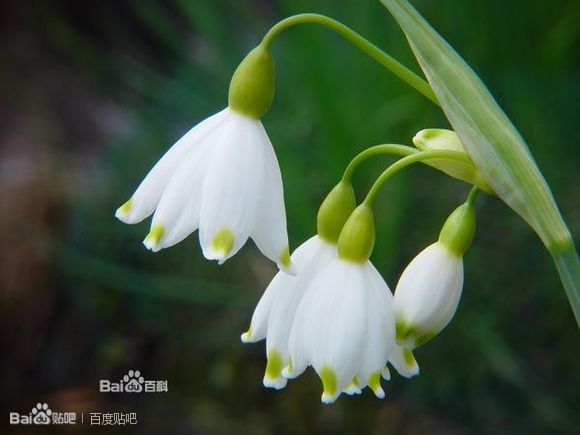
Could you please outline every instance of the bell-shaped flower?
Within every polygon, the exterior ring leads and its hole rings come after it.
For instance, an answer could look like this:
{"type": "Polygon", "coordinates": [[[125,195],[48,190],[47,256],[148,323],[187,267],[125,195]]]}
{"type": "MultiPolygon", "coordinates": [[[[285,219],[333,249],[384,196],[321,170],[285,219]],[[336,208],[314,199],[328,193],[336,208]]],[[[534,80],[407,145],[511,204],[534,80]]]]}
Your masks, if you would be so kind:
{"type": "Polygon", "coordinates": [[[272,146],[260,119],[270,105],[273,94],[273,65],[270,53],[259,46],[247,56],[235,72],[230,85],[229,106],[195,126],[170,148],[152,168],[130,199],[116,211],[116,216],[125,223],[138,223],[153,213],[151,229],[144,241],[145,246],[154,252],[180,242],[198,228],[200,241],[205,257],[221,263],[235,254],[251,236],[262,253],[282,267],[290,267],[282,182],[279,165],[272,146]]]}
{"type": "Polygon", "coordinates": [[[280,272],[274,277],[256,307],[249,328],[241,337],[244,343],[260,341],[266,337],[266,347],[267,363],[263,382],[266,387],[282,389],[288,381],[281,374],[282,370],[289,362],[288,340],[297,307],[309,285],[318,273],[337,257],[336,241],[345,222],[356,205],[352,185],[341,182],[329,193],[323,202],[318,213],[318,234],[308,240],[295,250],[290,259],[298,271],[297,277],[280,272]]]}
{"type": "Polygon", "coordinates": [[[291,257],[292,262],[299,272],[296,277],[279,271],[269,285],[256,307],[249,328],[241,337],[243,343],[256,342],[266,338],[266,346],[267,364],[263,381],[265,386],[277,389],[282,389],[288,381],[282,375],[282,369],[288,365],[289,361],[288,341],[296,310],[308,286],[316,275],[337,256],[336,246],[317,235],[308,240],[295,250],[291,257]]]}
{"type": "Polygon", "coordinates": [[[391,293],[386,283],[368,259],[374,243],[374,227],[372,211],[364,204],[356,208],[344,226],[338,241],[338,257],[319,273],[306,291],[297,309],[290,335],[289,346],[290,362],[283,372],[284,377],[293,378],[302,373],[309,364],[313,367],[323,382],[322,402],[331,404],[343,392],[354,393],[368,384],[378,398],[385,397],[380,382],[382,374],[388,375],[385,368],[394,344],[395,336],[391,293]]]}
{"type": "Polygon", "coordinates": [[[395,291],[394,306],[396,323],[397,343],[410,349],[423,344],[440,332],[450,321],[456,311],[462,291],[463,283],[463,254],[471,244],[475,230],[475,215],[472,204],[468,202],[456,209],[447,220],[441,232],[438,242],[427,247],[415,257],[402,273],[395,291]]]}

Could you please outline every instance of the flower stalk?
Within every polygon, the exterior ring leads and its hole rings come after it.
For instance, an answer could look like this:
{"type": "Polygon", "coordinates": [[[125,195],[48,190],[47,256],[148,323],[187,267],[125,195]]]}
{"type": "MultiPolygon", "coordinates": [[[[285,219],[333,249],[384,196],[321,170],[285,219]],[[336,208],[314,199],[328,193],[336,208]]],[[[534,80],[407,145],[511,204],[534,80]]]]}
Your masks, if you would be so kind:
{"type": "Polygon", "coordinates": [[[415,163],[431,159],[446,159],[464,162],[470,162],[469,157],[462,152],[442,150],[433,150],[431,151],[421,151],[405,157],[392,164],[379,176],[367,194],[363,202],[365,204],[371,205],[374,201],[378,193],[386,181],[402,169],[415,163]]]}
{"type": "Polygon", "coordinates": [[[391,56],[353,30],[341,23],[333,19],[323,15],[310,13],[305,13],[292,16],[282,20],[269,29],[264,37],[261,44],[265,49],[269,49],[274,39],[285,30],[296,25],[303,24],[315,24],[323,26],[337,33],[349,42],[364,52],[409,85],[415,89],[435,104],[439,105],[437,98],[427,82],[391,56]]]}

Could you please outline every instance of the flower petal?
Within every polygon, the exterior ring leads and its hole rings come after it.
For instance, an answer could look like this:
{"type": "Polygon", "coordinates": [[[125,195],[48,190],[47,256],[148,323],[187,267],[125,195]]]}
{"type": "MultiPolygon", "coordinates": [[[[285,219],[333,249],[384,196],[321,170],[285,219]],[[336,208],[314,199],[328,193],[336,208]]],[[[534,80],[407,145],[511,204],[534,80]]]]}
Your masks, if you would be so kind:
{"type": "Polygon", "coordinates": [[[133,224],[140,222],[154,212],[165,188],[173,174],[175,169],[186,155],[196,148],[197,144],[208,134],[218,127],[228,113],[226,108],[196,125],[191,129],[169,149],[153,167],[142,181],[130,200],[117,209],[115,216],[124,223],[133,224]]]}
{"type": "Polygon", "coordinates": [[[385,394],[380,385],[381,375],[387,363],[389,355],[395,343],[395,336],[393,306],[393,297],[391,292],[383,278],[370,262],[365,265],[366,293],[366,308],[365,313],[366,327],[363,351],[360,362],[358,377],[361,381],[361,388],[368,384],[378,398],[383,398],[385,394]]]}
{"type": "Polygon", "coordinates": [[[154,252],[177,244],[198,228],[199,224],[199,217],[202,199],[202,186],[207,167],[212,154],[213,141],[219,133],[218,129],[214,130],[206,135],[189,154],[185,156],[166,186],[152,219],[151,231],[143,243],[154,252]],[[162,228],[162,234],[157,238],[154,230],[162,228]]]}
{"type": "Polygon", "coordinates": [[[200,216],[200,241],[205,258],[218,260],[220,264],[232,256],[244,245],[255,225],[258,206],[260,201],[259,193],[265,178],[264,154],[265,150],[260,122],[230,111],[209,164],[203,187],[203,198],[200,216]]]}
{"type": "Polygon", "coordinates": [[[303,296],[309,285],[320,271],[337,256],[337,247],[322,240],[318,236],[314,236],[299,247],[292,255],[292,261],[300,266],[300,274],[295,277],[282,272],[278,273],[275,279],[284,280],[288,285],[278,288],[270,307],[267,330],[267,357],[273,352],[280,356],[284,368],[290,363],[289,354],[289,336],[295,317],[296,310],[303,296]]]}
{"type": "Polygon", "coordinates": [[[413,354],[412,350],[406,347],[395,344],[393,348],[389,357],[389,362],[397,371],[402,377],[410,378],[414,376],[419,374],[420,369],[418,364],[413,354]]]}
{"type": "Polygon", "coordinates": [[[252,232],[252,238],[262,253],[276,263],[281,270],[290,271],[291,263],[288,251],[288,239],[286,225],[286,216],[282,180],[279,165],[271,143],[261,124],[265,155],[265,172],[266,176],[262,188],[262,194],[255,227],[252,232]]]}
{"type": "Polygon", "coordinates": [[[324,391],[322,399],[323,403],[332,403],[351,381],[356,372],[358,359],[362,350],[361,342],[365,332],[364,311],[364,274],[360,266],[337,259],[331,262],[317,277],[306,292],[297,310],[295,321],[291,332],[290,349],[292,361],[296,361],[293,345],[302,342],[301,348],[304,352],[305,360],[313,366],[323,381],[324,391]]]}

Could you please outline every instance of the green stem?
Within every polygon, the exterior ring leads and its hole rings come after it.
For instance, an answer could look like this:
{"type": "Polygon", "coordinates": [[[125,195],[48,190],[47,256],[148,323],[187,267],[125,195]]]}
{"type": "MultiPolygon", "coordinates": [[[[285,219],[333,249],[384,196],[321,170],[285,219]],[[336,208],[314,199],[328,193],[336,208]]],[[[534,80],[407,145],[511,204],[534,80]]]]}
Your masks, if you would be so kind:
{"type": "Polygon", "coordinates": [[[353,173],[362,162],[371,157],[382,154],[392,154],[406,156],[420,152],[415,148],[403,145],[393,144],[381,144],[365,149],[354,157],[350,162],[344,172],[341,180],[350,184],[353,173]]]}
{"type": "Polygon", "coordinates": [[[308,14],[301,14],[292,16],[282,20],[273,26],[266,34],[261,43],[264,48],[269,49],[275,37],[288,28],[298,24],[316,24],[324,26],[334,31],[339,34],[355,46],[367,54],[398,77],[404,81],[438,106],[440,105],[430,86],[426,81],[403,65],[391,56],[348,27],[337,21],[323,15],[310,13],[308,14]]]}
{"type": "Polygon", "coordinates": [[[381,188],[389,178],[401,170],[410,165],[424,160],[433,159],[449,159],[467,163],[471,161],[465,153],[459,151],[441,150],[430,150],[428,151],[422,151],[406,156],[389,166],[377,179],[369,191],[363,202],[369,206],[372,206],[372,203],[381,188]]]}
{"type": "Polygon", "coordinates": [[[469,206],[473,206],[476,198],[481,190],[476,186],[473,186],[473,187],[469,193],[466,201],[469,206]]]}

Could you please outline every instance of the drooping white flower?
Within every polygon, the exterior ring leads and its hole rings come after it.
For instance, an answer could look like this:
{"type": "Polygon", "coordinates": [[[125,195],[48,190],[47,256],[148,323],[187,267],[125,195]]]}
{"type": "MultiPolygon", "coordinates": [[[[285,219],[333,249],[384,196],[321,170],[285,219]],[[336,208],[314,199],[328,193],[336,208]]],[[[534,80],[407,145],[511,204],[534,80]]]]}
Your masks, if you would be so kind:
{"type": "Polygon", "coordinates": [[[304,371],[308,365],[312,365],[322,380],[324,391],[321,398],[324,403],[332,403],[343,392],[353,393],[368,385],[379,399],[385,396],[380,384],[381,374],[386,373],[385,367],[395,339],[392,305],[392,296],[385,282],[370,262],[355,263],[337,257],[324,269],[309,286],[297,309],[289,340],[290,363],[283,373],[288,378],[296,377],[304,371]]]}
{"type": "Polygon", "coordinates": [[[457,308],[463,287],[463,262],[462,258],[440,242],[436,242],[425,249],[416,256],[406,268],[400,278],[395,291],[394,306],[397,329],[397,342],[411,348],[421,345],[437,334],[449,323],[457,308]]]}
{"type": "Polygon", "coordinates": [[[260,341],[266,337],[266,346],[267,364],[263,381],[264,385],[271,388],[280,389],[286,385],[287,381],[281,374],[283,368],[287,366],[289,361],[288,341],[296,310],[308,286],[317,274],[321,270],[337,256],[336,245],[323,239],[317,235],[308,240],[295,250],[291,257],[292,262],[300,272],[296,277],[279,271],[269,285],[256,307],[249,328],[241,337],[244,343],[260,341]]]}
{"type": "Polygon", "coordinates": [[[222,263],[236,253],[251,236],[263,254],[277,263],[279,267],[284,268],[290,266],[282,181],[279,166],[272,146],[261,121],[227,108],[195,126],[170,148],[150,171],[129,200],[117,210],[116,216],[125,223],[138,223],[153,213],[151,229],[144,241],[145,246],[155,252],[176,244],[198,229],[204,256],[222,263]]]}

